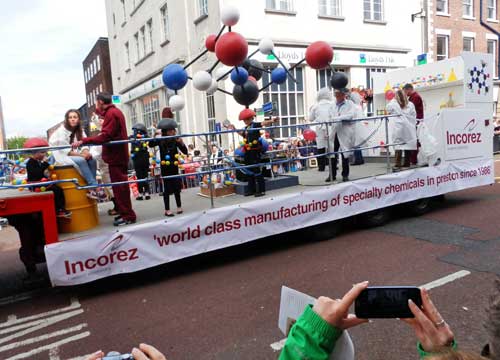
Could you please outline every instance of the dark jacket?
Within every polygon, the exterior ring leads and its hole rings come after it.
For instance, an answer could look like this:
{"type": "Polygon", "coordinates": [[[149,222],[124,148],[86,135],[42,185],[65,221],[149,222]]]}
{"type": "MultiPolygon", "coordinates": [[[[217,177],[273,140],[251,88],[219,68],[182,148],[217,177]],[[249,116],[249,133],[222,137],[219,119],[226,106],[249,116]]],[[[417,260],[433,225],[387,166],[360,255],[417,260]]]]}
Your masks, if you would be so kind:
{"type": "Polygon", "coordinates": [[[416,113],[416,118],[420,120],[420,119],[424,119],[424,108],[422,99],[418,93],[417,92],[413,92],[409,97],[409,101],[413,103],[415,107],[416,113]]]}
{"type": "Polygon", "coordinates": [[[27,181],[30,182],[37,182],[46,177],[44,173],[48,168],[50,166],[48,162],[40,161],[31,158],[27,161],[26,165],[27,173],[27,181]]]}
{"type": "MultiPolygon", "coordinates": [[[[160,151],[161,159],[164,163],[161,166],[161,172],[162,176],[170,176],[179,174],[179,151],[182,153],[187,155],[188,151],[184,143],[180,143],[173,139],[155,140],[149,141],[149,146],[152,147],[158,146],[160,151]]],[[[182,182],[181,178],[176,178],[172,179],[164,179],[165,188],[164,191],[168,194],[173,194],[181,191],[182,187],[182,182]]]]}
{"type": "MultiPolygon", "coordinates": [[[[100,114],[104,116],[104,120],[101,131],[97,136],[84,138],[82,140],[84,144],[102,144],[111,141],[124,140],[128,139],[124,114],[113,105],[110,105],[100,114]]],[[[127,165],[129,161],[128,144],[120,144],[122,145],[103,146],[102,154],[102,158],[108,165],[127,165]]]]}

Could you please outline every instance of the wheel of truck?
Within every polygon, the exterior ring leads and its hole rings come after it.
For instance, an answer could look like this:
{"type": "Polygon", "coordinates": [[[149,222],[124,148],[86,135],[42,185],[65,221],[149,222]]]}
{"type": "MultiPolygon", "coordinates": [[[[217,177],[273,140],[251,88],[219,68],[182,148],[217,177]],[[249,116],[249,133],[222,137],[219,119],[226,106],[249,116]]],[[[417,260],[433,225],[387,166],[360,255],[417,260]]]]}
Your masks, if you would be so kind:
{"type": "Polygon", "coordinates": [[[359,217],[360,223],[361,221],[362,226],[367,227],[376,227],[384,225],[390,218],[390,210],[387,208],[378,209],[361,215],[359,217]]]}
{"type": "Polygon", "coordinates": [[[406,207],[408,212],[413,216],[419,216],[424,214],[430,211],[431,205],[431,198],[425,198],[423,199],[419,199],[408,203],[403,205],[404,206],[406,207]]]}
{"type": "Polygon", "coordinates": [[[333,221],[326,223],[317,225],[303,229],[302,232],[304,234],[305,238],[314,241],[322,241],[329,240],[338,235],[341,229],[341,221],[333,221]]]}

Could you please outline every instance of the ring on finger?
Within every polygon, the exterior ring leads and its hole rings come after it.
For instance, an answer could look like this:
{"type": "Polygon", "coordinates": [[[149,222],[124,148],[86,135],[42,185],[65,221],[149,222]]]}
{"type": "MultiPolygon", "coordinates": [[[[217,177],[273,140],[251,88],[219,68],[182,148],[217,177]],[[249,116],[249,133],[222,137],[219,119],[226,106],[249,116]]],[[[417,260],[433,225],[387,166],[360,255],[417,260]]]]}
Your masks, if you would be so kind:
{"type": "Polygon", "coordinates": [[[442,327],[446,325],[446,323],[444,319],[440,319],[442,320],[434,324],[437,328],[438,328],[442,327]]]}

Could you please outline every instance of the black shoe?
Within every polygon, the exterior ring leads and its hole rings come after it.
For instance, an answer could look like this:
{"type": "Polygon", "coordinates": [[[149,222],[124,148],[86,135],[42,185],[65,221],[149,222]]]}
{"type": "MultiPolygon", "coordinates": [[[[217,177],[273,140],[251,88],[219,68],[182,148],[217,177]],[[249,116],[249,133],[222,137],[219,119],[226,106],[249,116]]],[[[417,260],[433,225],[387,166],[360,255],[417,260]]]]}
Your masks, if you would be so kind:
{"type": "Polygon", "coordinates": [[[318,169],[319,172],[323,172],[326,170],[324,169],[318,169]]]}
{"type": "Polygon", "coordinates": [[[247,197],[255,195],[255,193],[245,193],[244,196],[247,197]]]}
{"type": "Polygon", "coordinates": [[[116,221],[120,219],[121,219],[121,215],[116,216],[114,217],[114,221],[116,221]]]}
{"type": "Polygon", "coordinates": [[[265,193],[263,192],[258,192],[253,196],[258,197],[266,196],[265,195],[265,193]]]}
{"type": "Polygon", "coordinates": [[[347,176],[343,176],[342,179],[343,182],[345,182],[349,181],[349,178],[347,176]]]}
{"type": "Polygon", "coordinates": [[[142,195],[137,197],[136,196],[136,200],[140,201],[144,200],[143,196],[142,195]]]}
{"type": "Polygon", "coordinates": [[[151,198],[152,197],[148,194],[146,194],[145,199],[146,200],[150,200],[151,198]]]}
{"type": "Polygon", "coordinates": [[[126,220],[122,218],[119,219],[114,221],[113,225],[116,226],[122,226],[126,225],[133,224],[137,221],[135,220],[126,220]]]}
{"type": "Polygon", "coordinates": [[[325,179],[325,182],[331,182],[336,181],[336,177],[333,178],[333,180],[329,177],[325,179]]]}

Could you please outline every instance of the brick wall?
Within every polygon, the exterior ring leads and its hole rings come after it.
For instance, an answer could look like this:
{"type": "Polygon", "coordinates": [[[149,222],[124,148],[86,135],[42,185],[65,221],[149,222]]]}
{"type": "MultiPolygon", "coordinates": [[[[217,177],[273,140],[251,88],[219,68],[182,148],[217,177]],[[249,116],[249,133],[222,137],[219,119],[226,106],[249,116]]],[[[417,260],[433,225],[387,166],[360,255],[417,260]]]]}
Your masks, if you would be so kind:
{"type": "MultiPolygon", "coordinates": [[[[449,32],[449,58],[459,56],[463,49],[463,36],[474,35],[474,52],[487,52],[487,34],[494,35],[480,24],[480,0],[473,0],[473,18],[467,18],[463,16],[463,0],[448,0],[448,15],[441,15],[436,12],[436,0],[430,0],[429,3],[431,19],[430,47],[432,50],[432,58],[437,61],[437,34],[449,32]]],[[[483,20],[490,26],[496,30],[500,31],[500,26],[498,22],[487,20],[487,1],[483,0],[483,20]]],[[[496,19],[499,19],[498,5],[500,1],[497,0],[497,12],[496,19]]],[[[498,63],[498,57],[495,53],[495,57],[498,63]]],[[[498,53],[498,47],[495,52],[498,53]]]]}
{"type": "MultiPolygon", "coordinates": [[[[100,86],[102,83],[102,92],[113,94],[112,78],[111,73],[111,64],[109,50],[109,43],[107,38],[99,38],[94,46],[83,62],[83,71],[89,68],[99,54],[100,62],[100,70],[96,72],[94,76],[85,84],[86,96],[88,97],[96,88],[98,94],[100,91],[100,86]]],[[[88,113],[90,117],[96,108],[94,103],[90,104],[87,100],[88,106],[88,113]]]]}

